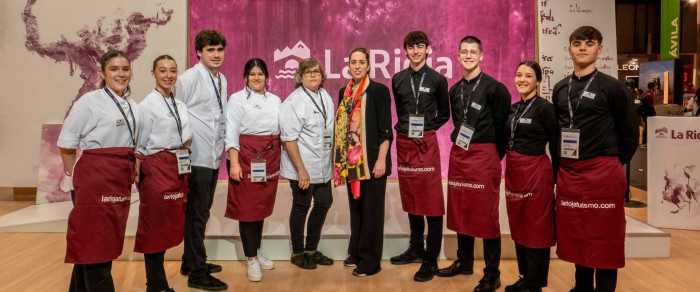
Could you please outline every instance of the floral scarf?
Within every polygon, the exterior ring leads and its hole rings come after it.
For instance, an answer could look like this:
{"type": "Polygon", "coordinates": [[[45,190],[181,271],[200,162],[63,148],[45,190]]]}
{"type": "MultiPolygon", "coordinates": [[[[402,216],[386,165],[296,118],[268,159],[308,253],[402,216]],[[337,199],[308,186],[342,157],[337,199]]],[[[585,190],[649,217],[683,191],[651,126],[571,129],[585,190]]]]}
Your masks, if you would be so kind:
{"type": "Polygon", "coordinates": [[[365,120],[366,90],[369,84],[369,76],[366,76],[359,85],[355,93],[352,92],[353,80],[350,80],[343,94],[343,99],[340,103],[337,110],[336,115],[333,156],[333,179],[335,187],[342,186],[349,182],[351,187],[351,191],[355,199],[359,198],[360,194],[360,180],[366,180],[370,178],[368,164],[366,160],[367,154],[365,146],[366,142],[365,120]]]}

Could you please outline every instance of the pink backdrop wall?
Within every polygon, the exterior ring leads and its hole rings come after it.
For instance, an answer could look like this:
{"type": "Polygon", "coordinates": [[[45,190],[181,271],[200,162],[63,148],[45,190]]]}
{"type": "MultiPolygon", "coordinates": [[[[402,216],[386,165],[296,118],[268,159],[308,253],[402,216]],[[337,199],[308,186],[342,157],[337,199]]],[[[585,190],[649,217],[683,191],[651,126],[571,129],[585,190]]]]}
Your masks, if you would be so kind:
{"type": "MultiPolygon", "coordinates": [[[[217,29],[227,37],[226,60],[221,70],[229,82],[228,93],[233,93],[244,88],[243,65],[249,58],[258,57],[266,61],[271,76],[268,82],[269,90],[283,99],[294,89],[293,79],[287,77],[293,74],[295,61],[307,56],[319,59],[324,65],[329,78],[324,86],[335,100],[339,89],[349,81],[343,73],[348,53],[355,47],[365,47],[370,50],[373,67],[371,75],[374,81],[390,86],[391,76],[408,65],[402,46],[405,34],[414,30],[426,31],[431,41],[432,53],[427,61],[432,67],[447,77],[450,86],[462,78],[461,67],[456,59],[459,40],[468,34],[482,39],[484,53],[483,70],[506,85],[510,89],[513,102],[519,97],[512,84],[515,68],[520,61],[534,59],[534,46],[535,0],[467,1],[343,1],[321,0],[299,1],[247,1],[243,0],[221,1],[213,5],[211,1],[191,0],[189,5],[190,53],[190,65],[198,62],[194,49],[194,37],[201,29],[217,29]]],[[[449,134],[453,127],[451,121],[438,131],[441,151],[443,177],[447,176],[447,162],[451,145],[449,134]]],[[[219,178],[227,178],[224,166],[219,178]]],[[[395,146],[392,144],[392,157],[395,162],[395,146]]],[[[395,124],[396,118],[392,103],[392,113],[395,124]]],[[[396,177],[396,164],[391,176],[396,177]]]]}

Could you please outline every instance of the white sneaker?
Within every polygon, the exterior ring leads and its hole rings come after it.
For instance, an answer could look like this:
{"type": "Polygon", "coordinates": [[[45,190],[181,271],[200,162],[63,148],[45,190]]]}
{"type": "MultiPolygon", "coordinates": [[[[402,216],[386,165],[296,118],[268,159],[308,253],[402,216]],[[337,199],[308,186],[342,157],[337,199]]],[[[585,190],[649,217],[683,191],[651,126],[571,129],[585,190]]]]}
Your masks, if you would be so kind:
{"type": "Polygon", "coordinates": [[[264,253],[260,250],[258,250],[257,253],[258,260],[261,268],[267,270],[274,269],[274,262],[264,253]]]}
{"type": "Polygon", "coordinates": [[[257,282],[262,280],[262,274],[261,270],[260,263],[257,259],[251,259],[247,261],[248,266],[247,271],[248,278],[250,281],[257,282]]]}

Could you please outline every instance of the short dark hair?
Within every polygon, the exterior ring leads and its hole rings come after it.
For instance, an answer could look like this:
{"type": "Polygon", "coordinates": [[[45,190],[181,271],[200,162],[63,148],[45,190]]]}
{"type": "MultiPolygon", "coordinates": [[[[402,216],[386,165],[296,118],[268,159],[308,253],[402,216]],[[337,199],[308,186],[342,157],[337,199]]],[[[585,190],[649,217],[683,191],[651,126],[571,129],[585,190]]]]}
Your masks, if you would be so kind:
{"type": "Polygon", "coordinates": [[[297,69],[294,76],[295,84],[295,88],[302,86],[302,76],[306,70],[318,66],[321,73],[321,82],[318,88],[323,88],[323,85],[326,79],[326,75],[325,70],[323,66],[317,59],[313,58],[308,58],[300,61],[297,69]]]}
{"type": "Polygon", "coordinates": [[[569,43],[577,40],[584,41],[593,40],[597,41],[600,46],[603,41],[603,37],[600,31],[594,27],[588,26],[581,26],[572,32],[569,38],[569,43]]]}
{"type": "Polygon", "coordinates": [[[177,63],[172,56],[165,54],[164,55],[158,56],[153,62],[153,70],[155,70],[158,62],[162,60],[171,60],[177,64],[177,63]]]}
{"type": "MultiPolygon", "coordinates": [[[[219,31],[213,30],[202,30],[198,32],[195,38],[195,50],[200,52],[207,46],[213,46],[222,45],[225,49],[226,45],[226,39],[219,31]]],[[[199,60],[199,56],[198,57],[199,60]]]]}
{"type": "Polygon", "coordinates": [[[650,90],[656,88],[656,83],[654,82],[648,82],[647,87],[650,90]]]}
{"type": "Polygon", "coordinates": [[[462,38],[459,44],[460,48],[462,43],[466,43],[470,44],[472,43],[476,43],[478,46],[479,51],[482,51],[482,43],[477,37],[473,36],[465,36],[467,37],[462,38]]]}
{"type": "Polygon", "coordinates": [[[534,70],[536,79],[538,81],[542,81],[542,71],[540,66],[537,62],[533,61],[522,61],[516,68],[516,69],[523,65],[529,67],[534,70]]]}
{"type": "Polygon", "coordinates": [[[427,46],[431,45],[428,37],[426,33],[422,31],[412,31],[407,34],[404,39],[403,48],[406,49],[410,46],[418,45],[420,44],[424,44],[427,46]]]}

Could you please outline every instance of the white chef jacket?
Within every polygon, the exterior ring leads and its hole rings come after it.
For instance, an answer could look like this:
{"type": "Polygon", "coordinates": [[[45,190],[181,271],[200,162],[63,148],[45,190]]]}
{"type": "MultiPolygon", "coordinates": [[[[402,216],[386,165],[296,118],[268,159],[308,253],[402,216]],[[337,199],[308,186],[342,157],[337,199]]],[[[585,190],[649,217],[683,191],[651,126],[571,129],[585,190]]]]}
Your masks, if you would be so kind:
{"type": "Polygon", "coordinates": [[[74,149],[79,148],[83,150],[116,147],[134,147],[132,136],[128,128],[130,124],[133,138],[137,137],[138,120],[137,103],[131,99],[124,99],[109,89],[121,107],[128,120],[128,124],[112,99],[107,93],[103,87],[85,94],[78,99],[72,107],[68,116],[64,121],[56,146],[67,149],[74,149]]]}
{"type": "Polygon", "coordinates": [[[246,88],[231,95],[227,106],[226,117],[226,133],[225,148],[227,151],[232,148],[240,150],[239,138],[241,134],[256,135],[276,135],[280,133],[278,121],[279,110],[281,102],[280,98],[269,92],[262,95],[246,87],[246,88]]]}
{"type": "Polygon", "coordinates": [[[164,98],[162,94],[155,89],[138,105],[139,121],[139,131],[136,152],[146,155],[150,155],[155,154],[163,150],[177,149],[190,144],[192,137],[192,132],[190,128],[189,116],[186,105],[179,100],[172,98],[164,98]],[[177,124],[175,117],[179,115],[181,125],[182,135],[181,137],[177,124]],[[176,112],[173,102],[177,108],[176,112]]]}
{"type": "MultiPolygon", "coordinates": [[[[282,142],[298,140],[297,142],[303,163],[310,177],[310,183],[326,183],[331,179],[332,171],[332,150],[323,150],[323,130],[328,129],[332,136],[334,132],[335,114],[334,103],[325,89],[320,88],[317,94],[309,90],[304,91],[302,85],[287,97],[280,107],[279,122],[282,142]],[[321,101],[325,107],[326,116],[325,121],[322,113],[323,109],[321,101]],[[314,104],[311,98],[315,99],[318,109],[314,104]]],[[[283,149],[281,160],[281,175],[289,179],[298,180],[298,174],[285,149],[283,149]]]]}
{"type": "Polygon", "coordinates": [[[198,63],[178,77],[176,88],[176,98],[184,102],[188,109],[190,123],[193,136],[191,147],[191,165],[213,169],[218,169],[220,165],[220,158],[224,148],[225,130],[225,117],[224,112],[227,105],[227,80],[220,71],[217,77],[212,76],[202,64],[198,63]],[[219,104],[214,86],[221,89],[221,108],[219,104]],[[218,78],[222,78],[220,88],[218,78]]]}

